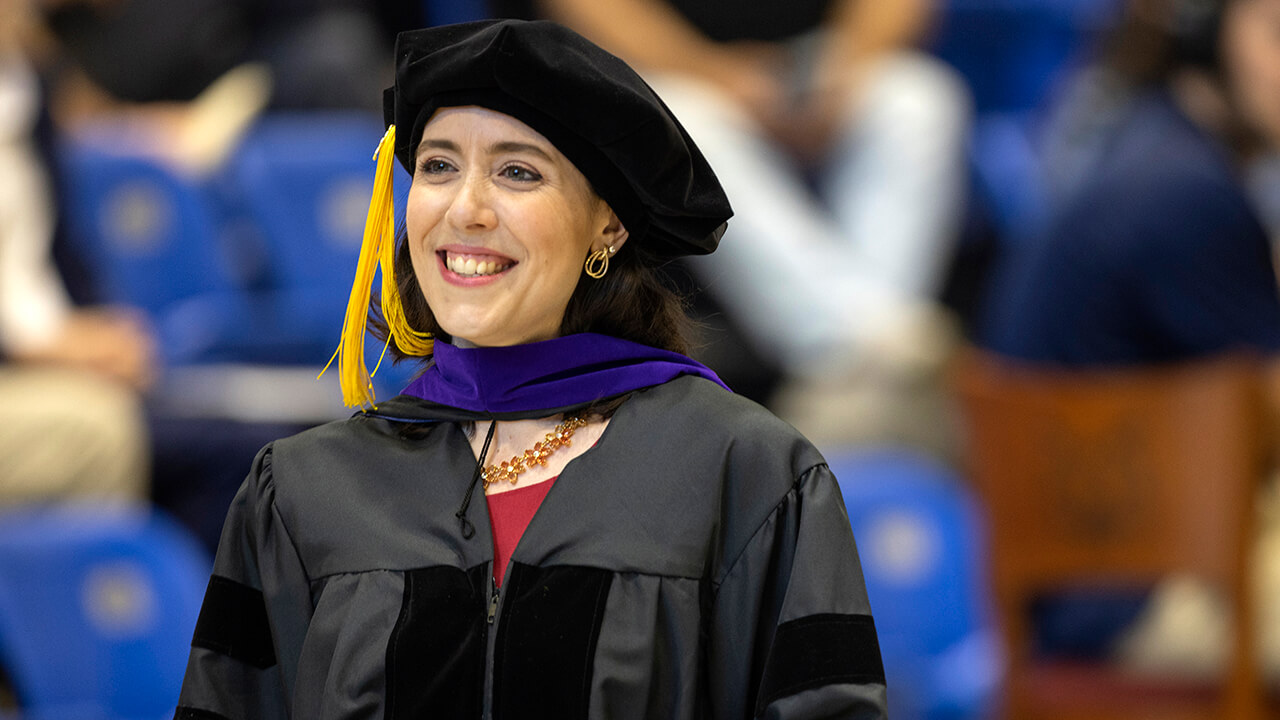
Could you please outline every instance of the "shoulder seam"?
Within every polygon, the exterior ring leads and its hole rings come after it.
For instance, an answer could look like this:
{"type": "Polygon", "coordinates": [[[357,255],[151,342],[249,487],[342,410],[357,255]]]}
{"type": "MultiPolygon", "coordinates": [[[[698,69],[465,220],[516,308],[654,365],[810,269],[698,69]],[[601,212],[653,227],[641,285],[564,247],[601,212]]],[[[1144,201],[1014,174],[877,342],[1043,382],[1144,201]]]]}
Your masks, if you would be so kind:
{"type": "Polygon", "coordinates": [[[827,467],[827,462],[816,462],[800,472],[795,480],[764,517],[748,537],[741,548],[737,550],[732,559],[724,568],[719,577],[712,579],[711,583],[713,595],[718,593],[719,589],[725,578],[730,575],[752,542],[769,522],[777,513],[783,504],[793,492],[798,492],[800,487],[813,472],[820,467],[827,467]]]}
{"type": "Polygon", "coordinates": [[[279,525],[284,536],[287,540],[309,585],[312,581],[311,575],[307,569],[302,555],[292,532],[289,528],[283,516],[279,511],[276,495],[273,466],[274,441],[266,447],[262,462],[262,474],[266,475],[266,479],[273,485],[273,489],[270,502],[270,511],[279,525]]]}

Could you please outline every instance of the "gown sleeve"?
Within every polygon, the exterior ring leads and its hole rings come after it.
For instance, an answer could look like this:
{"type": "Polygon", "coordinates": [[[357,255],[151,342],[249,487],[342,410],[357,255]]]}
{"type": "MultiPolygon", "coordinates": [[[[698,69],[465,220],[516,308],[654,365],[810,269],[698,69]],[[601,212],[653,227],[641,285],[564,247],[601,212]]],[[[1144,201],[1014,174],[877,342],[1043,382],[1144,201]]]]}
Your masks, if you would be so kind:
{"type": "Polygon", "coordinates": [[[887,718],[885,680],[880,651],[852,531],[835,478],[824,464],[806,471],[737,555],[729,558],[720,578],[713,584],[710,628],[708,640],[710,692],[716,718],[787,720],[822,718],[887,718]]]}
{"type": "Polygon", "coordinates": [[[289,532],[277,510],[271,464],[271,445],[256,457],[253,468],[231,504],[218,549],[213,570],[192,641],[192,648],[174,720],[236,720],[288,718],[296,670],[296,658],[312,612],[308,578],[289,532]]]}

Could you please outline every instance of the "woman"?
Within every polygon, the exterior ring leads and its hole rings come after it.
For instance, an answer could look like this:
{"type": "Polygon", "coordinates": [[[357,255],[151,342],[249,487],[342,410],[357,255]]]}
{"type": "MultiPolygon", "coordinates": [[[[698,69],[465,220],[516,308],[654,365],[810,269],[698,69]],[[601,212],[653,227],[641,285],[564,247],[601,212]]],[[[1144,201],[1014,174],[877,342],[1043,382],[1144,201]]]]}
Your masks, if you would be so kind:
{"type": "Polygon", "coordinates": [[[731,211],[709,167],[662,103],[625,64],[558,25],[504,20],[407,32],[398,38],[396,85],[386,94],[389,131],[380,154],[379,194],[389,198],[390,149],[413,175],[402,242],[373,247],[390,233],[389,199],[375,205],[343,343],[345,391],[358,403],[368,382],[358,359],[375,256],[383,255],[382,317],[394,351],[434,361],[403,395],[264,449],[231,510],[199,623],[177,717],[415,718],[420,717],[696,718],[883,716],[884,676],[850,528],[834,480],[816,449],[764,410],[729,393],[709,370],[683,356],[678,301],[655,280],[654,267],[666,257],[713,250],[731,211]]]}

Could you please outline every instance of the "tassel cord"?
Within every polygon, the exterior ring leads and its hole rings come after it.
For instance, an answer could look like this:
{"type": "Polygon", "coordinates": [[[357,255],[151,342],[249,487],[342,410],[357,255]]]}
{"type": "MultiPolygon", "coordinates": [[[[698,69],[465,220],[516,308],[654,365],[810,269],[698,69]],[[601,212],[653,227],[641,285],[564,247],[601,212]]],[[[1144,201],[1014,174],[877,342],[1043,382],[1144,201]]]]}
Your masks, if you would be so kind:
{"type": "Polygon", "coordinates": [[[336,361],[344,404],[351,407],[375,404],[371,378],[378,370],[391,343],[407,353],[419,356],[429,356],[433,350],[431,335],[412,328],[406,320],[395,280],[395,226],[393,200],[393,176],[395,125],[390,125],[387,130],[374,156],[376,161],[375,180],[354,280],[348,300],[339,346],[320,376],[336,361]],[[381,272],[381,296],[384,319],[388,326],[388,336],[373,372],[369,373],[364,358],[364,338],[374,280],[379,268],[381,272]]]}

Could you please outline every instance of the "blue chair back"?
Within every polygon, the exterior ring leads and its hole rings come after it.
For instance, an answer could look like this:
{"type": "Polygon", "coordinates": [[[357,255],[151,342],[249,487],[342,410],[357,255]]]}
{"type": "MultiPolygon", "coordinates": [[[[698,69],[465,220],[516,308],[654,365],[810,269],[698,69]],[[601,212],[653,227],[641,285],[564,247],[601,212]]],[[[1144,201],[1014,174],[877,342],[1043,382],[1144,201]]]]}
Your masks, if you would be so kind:
{"type": "Polygon", "coordinates": [[[907,450],[849,452],[828,459],[839,482],[858,545],[866,584],[875,617],[888,680],[891,715],[896,718],[960,719],[989,717],[997,697],[1002,664],[985,575],[981,519],[976,504],[957,475],[928,459],[907,450]]]}
{"type": "Polygon", "coordinates": [[[1041,106],[1067,71],[1087,57],[1098,37],[1113,21],[1123,4],[1123,0],[945,0],[940,7],[939,31],[934,39],[933,51],[956,68],[968,81],[978,114],[1031,111],[1041,106]]]}
{"type": "Polygon", "coordinates": [[[374,152],[384,131],[377,117],[362,113],[327,113],[283,114],[264,117],[251,130],[231,161],[230,173],[242,195],[240,202],[263,233],[269,254],[270,284],[276,288],[332,290],[344,302],[354,274],[375,174],[374,152]]]}
{"type": "MultiPolygon", "coordinates": [[[[323,365],[338,342],[361,245],[376,167],[373,155],[385,130],[377,116],[354,112],[267,115],[254,126],[233,157],[228,170],[229,179],[240,194],[237,203],[261,231],[268,256],[268,284],[275,298],[276,312],[296,346],[311,348],[299,361],[323,365]]],[[[378,398],[389,398],[406,384],[411,371],[407,366],[393,367],[387,361],[374,379],[378,398]]],[[[410,182],[408,174],[397,163],[393,185],[397,215],[402,218],[410,182]]],[[[382,345],[369,340],[369,368],[373,368],[382,345]]]]}
{"type": "Polygon", "coordinates": [[[159,317],[174,303],[199,294],[236,288],[241,282],[242,270],[222,242],[224,208],[210,186],[141,156],[110,153],[92,146],[67,140],[59,150],[59,164],[70,239],[89,264],[103,300],[137,306],[159,317]]]}
{"type": "Polygon", "coordinates": [[[931,50],[955,68],[965,80],[973,96],[975,113],[968,158],[973,172],[972,212],[989,220],[1001,243],[1015,243],[1034,230],[1045,214],[1044,170],[1040,138],[1044,115],[1068,78],[1084,63],[1090,60],[1099,40],[1118,15],[1124,0],[946,0],[940,6],[939,28],[931,50]]]}
{"type": "Polygon", "coordinates": [[[24,720],[47,719],[157,720],[172,717],[211,563],[202,547],[180,526],[149,508],[96,506],[15,510],[0,513],[0,660],[15,687],[24,720]]]}
{"type": "Polygon", "coordinates": [[[233,226],[226,196],[214,180],[186,175],[145,156],[103,150],[112,129],[103,127],[99,140],[91,145],[66,138],[57,153],[70,244],[89,267],[100,301],[140,308],[151,317],[159,337],[162,360],[168,365],[260,359],[273,334],[258,319],[272,313],[247,291],[263,262],[251,236],[233,226]]]}

